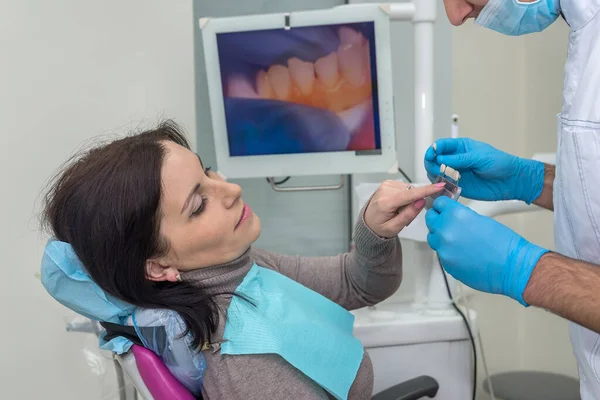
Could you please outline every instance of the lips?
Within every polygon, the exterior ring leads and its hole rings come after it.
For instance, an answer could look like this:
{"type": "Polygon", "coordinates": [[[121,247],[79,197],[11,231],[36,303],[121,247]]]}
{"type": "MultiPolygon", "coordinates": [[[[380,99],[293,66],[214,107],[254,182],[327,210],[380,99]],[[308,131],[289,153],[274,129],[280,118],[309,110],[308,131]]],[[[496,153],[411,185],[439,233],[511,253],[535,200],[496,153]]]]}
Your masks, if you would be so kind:
{"type": "Polygon", "coordinates": [[[244,204],[240,218],[235,228],[236,229],[242,224],[251,216],[252,212],[251,208],[246,204],[244,204]]]}

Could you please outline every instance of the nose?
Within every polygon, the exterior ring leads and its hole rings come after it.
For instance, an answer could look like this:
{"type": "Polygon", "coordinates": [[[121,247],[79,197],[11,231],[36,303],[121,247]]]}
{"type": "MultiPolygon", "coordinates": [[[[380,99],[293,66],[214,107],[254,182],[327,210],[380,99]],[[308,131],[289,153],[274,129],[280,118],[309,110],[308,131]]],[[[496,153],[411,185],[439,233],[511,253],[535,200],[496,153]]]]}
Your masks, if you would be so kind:
{"type": "Polygon", "coordinates": [[[471,15],[474,10],[474,5],[469,2],[465,0],[444,0],[444,4],[449,21],[452,25],[457,26],[462,25],[471,15]]]}
{"type": "Polygon", "coordinates": [[[233,207],[241,197],[242,189],[239,185],[231,183],[224,181],[220,182],[221,188],[222,197],[223,205],[228,209],[233,207]]]}

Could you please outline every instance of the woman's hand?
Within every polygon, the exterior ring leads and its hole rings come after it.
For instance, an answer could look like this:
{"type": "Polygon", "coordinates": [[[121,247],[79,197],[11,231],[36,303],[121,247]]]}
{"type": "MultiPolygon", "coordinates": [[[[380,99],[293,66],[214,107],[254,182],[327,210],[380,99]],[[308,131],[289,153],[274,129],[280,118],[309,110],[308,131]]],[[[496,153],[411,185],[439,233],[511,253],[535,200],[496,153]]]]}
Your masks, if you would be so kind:
{"type": "Polygon", "coordinates": [[[403,228],[411,223],[421,211],[425,204],[424,198],[442,191],[445,183],[441,183],[419,187],[417,187],[401,182],[388,180],[383,182],[371,198],[364,215],[364,220],[367,226],[376,234],[381,237],[388,238],[396,236],[403,228]]]}

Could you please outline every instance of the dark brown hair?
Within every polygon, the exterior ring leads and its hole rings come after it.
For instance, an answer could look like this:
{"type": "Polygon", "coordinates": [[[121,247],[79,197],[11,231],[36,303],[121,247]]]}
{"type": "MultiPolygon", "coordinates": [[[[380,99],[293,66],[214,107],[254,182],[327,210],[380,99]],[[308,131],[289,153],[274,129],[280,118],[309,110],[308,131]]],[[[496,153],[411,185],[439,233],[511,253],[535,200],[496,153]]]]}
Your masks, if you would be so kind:
{"type": "Polygon", "coordinates": [[[70,244],[94,281],[106,292],[133,305],[145,308],[167,308],[180,314],[194,338],[193,346],[197,347],[209,339],[218,324],[215,302],[200,289],[186,282],[153,282],[146,277],[146,261],[167,254],[170,244],[160,236],[161,206],[161,170],[166,150],[160,141],[171,141],[190,149],[188,142],[175,123],[169,120],[160,124],[157,128],[132,135],[93,149],[74,159],[55,177],[45,198],[44,222],[56,239],[70,244]]]}

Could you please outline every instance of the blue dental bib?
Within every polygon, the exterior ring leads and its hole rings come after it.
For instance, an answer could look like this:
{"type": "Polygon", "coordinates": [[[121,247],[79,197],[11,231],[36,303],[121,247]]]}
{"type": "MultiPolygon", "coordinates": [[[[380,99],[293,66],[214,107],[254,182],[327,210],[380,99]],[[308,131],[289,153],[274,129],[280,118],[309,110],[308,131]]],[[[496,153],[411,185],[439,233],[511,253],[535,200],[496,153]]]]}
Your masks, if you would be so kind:
{"type": "Polygon", "coordinates": [[[277,354],[314,381],[338,399],[346,399],[358,371],[364,355],[364,349],[360,341],[353,336],[354,316],[344,308],[323,296],[275,271],[254,264],[237,289],[228,309],[221,354],[228,355],[277,354]]]}

